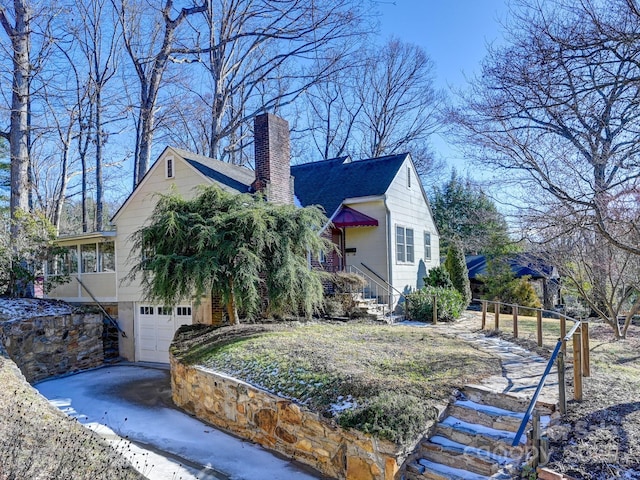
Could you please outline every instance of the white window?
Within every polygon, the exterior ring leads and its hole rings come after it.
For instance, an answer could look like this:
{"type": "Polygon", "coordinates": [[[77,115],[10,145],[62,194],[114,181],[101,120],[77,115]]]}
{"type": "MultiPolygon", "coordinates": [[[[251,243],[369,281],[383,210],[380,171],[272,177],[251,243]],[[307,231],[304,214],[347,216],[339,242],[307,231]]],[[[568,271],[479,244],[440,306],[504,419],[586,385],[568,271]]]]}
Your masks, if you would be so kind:
{"type": "Polygon", "coordinates": [[[431,258],[431,236],[429,232],[424,232],[424,260],[430,260],[431,258]]]}
{"type": "Polygon", "coordinates": [[[172,315],[173,311],[172,307],[160,306],[158,308],[158,315],[167,316],[168,316],[172,315]]]}
{"type": "Polygon", "coordinates": [[[49,276],[64,275],[75,273],[78,271],[78,257],[77,247],[63,247],[56,250],[56,255],[48,259],[47,264],[47,273],[49,276]]]}
{"type": "Polygon", "coordinates": [[[153,315],[154,313],[154,307],[152,306],[141,306],[140,309],[140,314],[147,315],[153,315]]]}
{"type": "Polygon", "coordinates": [[[191,311],[191,307],[189,306],[183,306],[181,307],[177,307],[177,315],[180,316],[191,316],[192,312],[191,311]]]}
{"type": "Polygon", "coordinates": [[[96,244],[94,243],[92,244],[85,244],[81,245],[81,273],[93,273],[97,271],[97,263],[96,244]]]}
{"type": "Polygon", "coordinates": [[[414,263],[414,234],[413,229],[397,226],[396,229],[396,248],[397,262],[402,263],[414,263]]]}
{"type": "Polygon", "coordinates": [[[104,242],[98,244],[98,272],[111,272],[115,271],[115,247],[114,242],[104,242]]]}
{"type": "Polygon", "coordinates": [[[80,246],[80,258],[81,272],[84,273],[107,272],[111,272],[115,271],[115,250],[114,242],[102,242],[98,243],[84,244],[80,246]]]}
{"type": "Polygon", "coordinates": [[[172,157],[168,157],[166,160],[166,178],[173,178],[174,176],[174,162],[172,157]]]}

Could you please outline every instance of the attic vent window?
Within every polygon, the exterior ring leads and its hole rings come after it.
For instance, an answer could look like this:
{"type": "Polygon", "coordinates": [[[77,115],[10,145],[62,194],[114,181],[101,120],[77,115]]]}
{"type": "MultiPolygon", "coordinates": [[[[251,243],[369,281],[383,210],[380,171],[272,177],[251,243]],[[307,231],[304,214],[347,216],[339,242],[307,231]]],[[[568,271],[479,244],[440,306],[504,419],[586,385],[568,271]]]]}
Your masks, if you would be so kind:
{"type": "Polygon", "coordinates": [[[407,187],[410,188],[411,188],[411,171],[410,167],[407,167],[407,187]]]}
{"type": "Polygon", "coordinates": [[[173,159],[174,158],[170,157],[166,159],[166,178],[173,178],[174,176],[174,166],[173,159]]]}

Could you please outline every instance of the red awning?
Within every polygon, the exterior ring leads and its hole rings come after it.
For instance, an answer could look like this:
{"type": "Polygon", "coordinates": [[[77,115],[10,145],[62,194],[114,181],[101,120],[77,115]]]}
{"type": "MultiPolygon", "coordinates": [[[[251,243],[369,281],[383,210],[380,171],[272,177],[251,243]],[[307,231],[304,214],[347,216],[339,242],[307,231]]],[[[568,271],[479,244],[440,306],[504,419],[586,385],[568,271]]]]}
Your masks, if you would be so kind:
{"type": "Polygon", "coordinates": [[[333,219],[334,226],[338,228],[352,227],[365,226],[378,226],[378,222],[377,220],[349,207],[342,206],[338,213],[337,213],[333,219]]]}

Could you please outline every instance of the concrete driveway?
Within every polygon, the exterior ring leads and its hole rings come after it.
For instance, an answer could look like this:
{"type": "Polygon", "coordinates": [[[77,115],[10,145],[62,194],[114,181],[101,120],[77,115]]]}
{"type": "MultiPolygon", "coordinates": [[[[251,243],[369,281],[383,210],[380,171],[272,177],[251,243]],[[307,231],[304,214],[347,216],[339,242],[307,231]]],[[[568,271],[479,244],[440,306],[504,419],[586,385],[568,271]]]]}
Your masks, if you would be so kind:
{"type": "Polygon", "coordinates": [[[104,437],[117,449],[127,453],[132,464],[150,480],[191,479],[276,480],[321,478],[305,467],[278,456],[260,447],[222,432],[196,419],[176,408],[171,399],[169,370],[163,365],[119,364],[44,381],[34,385],[51,403],[104,437]]]}

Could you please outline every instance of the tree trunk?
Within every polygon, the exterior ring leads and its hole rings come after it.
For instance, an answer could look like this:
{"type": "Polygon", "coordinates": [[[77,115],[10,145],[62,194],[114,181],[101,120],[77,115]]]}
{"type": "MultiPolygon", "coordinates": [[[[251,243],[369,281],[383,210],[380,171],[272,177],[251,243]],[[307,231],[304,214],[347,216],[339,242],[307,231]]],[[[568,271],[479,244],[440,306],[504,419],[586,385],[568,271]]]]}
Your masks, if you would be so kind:
{"type": "Polygon", "coordinates": [[[233,279],[230,278],[228,282],[229,290],[229,295],[228,300],[226,305],[229,322],[230,325],[236,325],[240,323],[239,321],[236,302],[235,300],[234,287],[233,279]]]}
{"type": "Polygon", "coordinates": [[[102,143],[103,139],[102,136],[101,113],[102,108],[101,101],[101,85],[98,84],[96,94],[95,130],[96,158],[96,171],[95,175],[96,187],[96,198],[95,229],[99,232],[103,230],[103,205],[104,201],[102,165],[102,143]]]}
{"type": "MultiPolygon", "coordinates": [[[[29,192],[30,188],[29,175],[29,143],[28,118],[30,63],[29,59],[30,41],[30,31],[29,27],[30,17],[26,0],[14,0],[15,20],[15,27],[10,24],[5,14],[4,8],[0,6],[0,20],[12,43],[13,57],[12,101],[9,136],[11,169],[10,174],[11,191],[10,200],[10,215],[13,220],[19,210],[29,212],[29,192]]],[[[14,244],[20,234],[20,229],[17,223],[13,222],[11,228],[11,239],[14,244]]]]}

